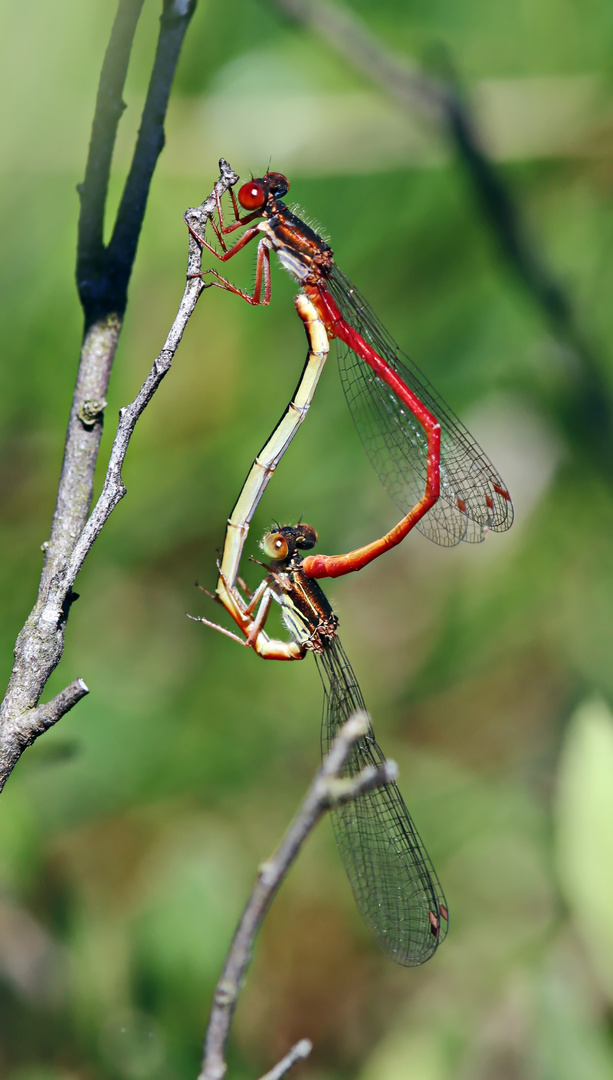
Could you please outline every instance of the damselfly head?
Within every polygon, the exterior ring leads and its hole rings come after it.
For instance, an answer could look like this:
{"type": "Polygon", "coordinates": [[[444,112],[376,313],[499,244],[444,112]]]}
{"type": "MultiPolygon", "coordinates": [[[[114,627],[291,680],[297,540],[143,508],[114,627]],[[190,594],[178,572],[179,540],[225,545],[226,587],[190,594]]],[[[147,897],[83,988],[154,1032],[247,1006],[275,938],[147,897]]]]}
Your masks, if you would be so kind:
{"type": "Polygon", "coordinates": [[[289,180],[282,174],[268,171],[263,178],[255,178],[242,185],[238,193],[238,201],[243,208],[250,211],[262,210],[270,196],[274,199],[283,197],[289,189],[289,180]]]}
{"type": "Polygon", "coordinates": [[[317,542],[317,533],[315,529],[306,523],[300,523],[295,526],[283,526],[272,532],[265,535],[260,545],[262,550],[268,558],[277,561],[285,561],[294,556],[298,550],[308,550],[314,547],[317,542]]]}

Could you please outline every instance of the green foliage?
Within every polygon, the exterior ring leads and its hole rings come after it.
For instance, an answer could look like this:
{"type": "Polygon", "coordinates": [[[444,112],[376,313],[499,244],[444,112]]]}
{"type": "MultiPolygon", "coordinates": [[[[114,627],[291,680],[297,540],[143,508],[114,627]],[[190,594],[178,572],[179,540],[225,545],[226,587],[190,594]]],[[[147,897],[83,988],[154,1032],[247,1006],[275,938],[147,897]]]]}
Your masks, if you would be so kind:
{"type": "MultiPolygon", "coordinates": [[[[441,953],[424,970],[400,971],[376,953],[357,916],[325,822],[271,908],[232,1034],[232,1078],[254,1077],[304,1034],[317,1045],[301,1076],[388,1080],[505,1077],[606,1080],[613,1070],[608,1020],[613,989],[612,837],[612,724],[613,498],[609,463],[594,455],[590,417],[566,423],[578,379],[576,365],[500,256],[456,159],[315,38],[282,20],[264,0],[240,0],[230,8],[201,1],[187,39],[167,123],[167,145],[154,181],[110,391],[99,477],[103,474],[118,408],[134,396],[163,341],[183,288],[186,242],[182,213],[209,192],[221,153],[245,175],[271,163],[291,175],[291,195],[329,234],[339,262],[477,437],[509,482],[518,514],[513,531],[474,550],[438,551],[417,535],[363,574],[328,587],[382,744],[401,765],[401,786],[448,894],[452,930],[441,953]]],[[[138,427],[125,467],[128,496],[114,514],[80,576],[63,660],[47,694],[81,675],[93,693],[24,756],[4,793],[0,827],[0,1073],[11,1080],[194,1078],[207,1008],[228,941],[258,863],[271,851],[317,764],[321,689],[312,663],[273,666],[185,618],[184,611],[221,615],[192,584],[212,585],[224,524],[246,470],[296,386],[305,340],[292,306],[293,283],[274,266],[271,309],[253,310],[216,290],[204,294],[169,376],[138,427]]],[[[8,677],[13,642],[32,603],[49,525],[77,359],[81,321],[73,279],[77,205],[97,80],[113,13],[108,4],[38,3],[3,6],[1,216],[3,234],[0,397],[2,523],[0,664],[8,677]]],[[[401,2],[361,0],[353,8],[392,49],[419,61],[444,44],[472,92],[494,102],[501,174],[517,197],[538,250],[572,297],[606,387],[613,381],[612,237],[606,115],[613,23],[609,4],[401,2]],[[588,93],[569,134],[552,147],[561,102],[588,93]],[[596,89],[585,91],[573,76],[593,76],[596,89]]],[[[367,541],[395,519],[352,430],[332,360],[307,423],[279,468],[254,519],[248,553],[272,520],[311,520],[329,553],[367,541]]],[[[131,68],[110,200],[116,205],[148,76],[159,8],[149,0],[131,68]]],[[[254,260],[248,252],[230,276],[248,285],[254,260]]]]}

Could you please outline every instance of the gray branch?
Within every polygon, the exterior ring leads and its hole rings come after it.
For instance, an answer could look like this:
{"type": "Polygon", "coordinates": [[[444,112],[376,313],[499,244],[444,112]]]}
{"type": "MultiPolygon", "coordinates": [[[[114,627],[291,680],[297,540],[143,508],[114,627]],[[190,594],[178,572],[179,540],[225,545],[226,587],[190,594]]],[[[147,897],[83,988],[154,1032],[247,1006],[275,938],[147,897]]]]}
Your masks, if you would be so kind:
{"type": "MultiPolygon", "coordinates": [[[[198,300],[205,287],[201,277],[202,248],[190,232],[186,288],[180,306],[163,348],[156,358],[150,372],[133,402],[121,410],[103,489],[97,503],[73,549],[64,571],[64,588],[70,588],[91,547],[114,508],[126,493],[121,474],[123,464],[135,425],[163,379],[170,369],[172,360],[198,300]]],[[[225,160],[220,159],[220,178],[211,194],[200,207],[189,209],[184,218],[198,234],[203,235],[207,222],[216,209],[216,196],[220,197],[239,179],[225,160]]]]}
{"type": "Polygon", "coordinates": [[[47,703],[20,715],[10,724],[10,729],[0,741],[0,777],[7,778],[24,750],[75,706],[90,691],[82,679],[77,679],[47,703]]]}
{"type": "MultiPolygon", "coordinates": [[[[299,810],[272,858],[260,866],[257,878],[238,925],[215,993],[204,1045],[203,1064],[198,1080],[222,1080],[226,1071],[225,1050],[232,1020],[258,931],[274,897],[306,839],[324,812],[331,807],[353,800],[363,793],[391,782],[397,778],[397,768],[394,762],[387,762],[380,767],[369,766],[353,779],[346,779],[339,776],[354,743],[368,732],[370,722],[367,713],[357,713],[343,725],[313,782],[299,810]]],[[[283,1076],[293,1064],[308,1052],[303,1039],[266,1077],[283,1076]]]]}
{"type": "Polygon", "coordinates": [[[71,551],[89,513],[93,494],[94,476],[101,438],[108,386],[127,301],[127,291],[155,165],[164,144],[164,119],[180,49],[195,6],[191,0],[164,0],[155,57],[130,171],[127,177],[110,245],[103,246],[104,217],[112,157],[119,121],[125,107],[122,96],[132,45],[144,0],[120,0],[101,72],[84,181],[78,188],[81,201],[78,232],[76,278],[85,321],[83,342],[67,432],[60,480],[39,595],[40,602],[47,585],[71,551]]]}
{"type": "MultiPolygon", "coordinates": [[[[65,627],[70,606],[75,598],[72,587],[87,555],[111,513],[127,492],[122,477],[122,468],[136,423],[167,373],[188,321],[205,286],[201,278],[202,248],[190,233],[186,287],[176,316],[164,345],[133,402],[121,410],[102,492],[93,510],[83,525],[73,536],[69,551],[45,562],[37,602],[18,638],[15,650],[15,661],[8,689],[0,710],[0,791],[23,750],[76,703],[88,690],[80,679],[50,703],[37,709],[39,698],[50,675],[59,662],[63,651],[65,627]]],[[[239,178],[222,158],[220,162],[220,178],[211,194],[201,206],[186,211],[186,219],[200,235],[205,231],[207,221],[216,208],[216,196],[221,197],[239,178]]]]}
{"type": "Polygon", "coordinates": [[[76,273],[78,290],[85,317],[84,338],[67,433],[58,492],[41,584],[41,593],[71,551],[89,513],[93,494],[94,475],[101,439],[108,386],[127,299],[127,289],[155,165],[164,143],[164,118],[179,53],[195,5],[184,0],[164,0],[158,42],[140,128],[110,244],[103,247],[103,226],[111,163],[119,120],[125,107],[122,96],[133,40],[144,0],[120,0],[101,72],[84,181],[79,187],[80,203],[76,273]]]}
{"type": "Polygon", "coordinates": [[[304,1038],[294,1045],[286,1055],[273,1068],[260,1078],[260,1080],[281,1080],[298,1061],[305,1060],[309,1055],[313,1046],[312,1042],[308,1039],[304,1038]]]}

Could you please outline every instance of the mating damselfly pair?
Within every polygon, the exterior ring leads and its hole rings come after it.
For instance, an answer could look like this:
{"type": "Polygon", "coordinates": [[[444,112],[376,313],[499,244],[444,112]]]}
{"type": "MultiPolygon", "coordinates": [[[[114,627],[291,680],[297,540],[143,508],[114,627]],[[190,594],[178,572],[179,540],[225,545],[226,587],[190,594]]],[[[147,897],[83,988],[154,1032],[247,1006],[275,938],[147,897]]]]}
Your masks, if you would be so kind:
{"type": "MultiPolygon", "coordinates": [[[[316,579],[339,576],[359,570],[400,542],[415,527],[440,546],[482,541],[489,531],[504,532],[513,522],[513,508],[507,488],[485,453],[415,365],[404,355],[354,286],[336,265],[331,247],[283,202],[290,183],[281,173],[269,172],[240,186],[238,200],[230,188],[234,221],[225,224],[220,198],[211,224],[219,249],[194,232],[196,239],[225,263],[252,241],[258,239],[254,293],[246,293],[211,268],[203,273],[214,279],[206,283],[228,290],[254,305],[271,302],[270,251],[301,285],[295,304],[307,335],[309,353],[292,400],[253,463],[228,522],[215,597],[233,618],[244,639],[204,618],[199,620],[248,646],[265,659],[298,660],[313,651],[325,690],[321,748],[325,752],[342,723],[364,706],[363,696],[337,634],[338,621],[316,579]],[[404,516],[387,534],[349,553],[334,556],[302,555],[316,544],[316,530],[303,523],[278,527],[262,540],[268,574],[252,594],[239,578],[240,562],[251,519],[268,482],[307,413],[328,354],[330,338],[337,341],[341,381],[359,436],[382,482],[404,516]],[[264,629],[272,601],[279,602],[291,640],[271,639],[264,629]],[[224,237],[245,226],[238,240],[229,248],[224,237]]],[[[442,888],[396,784],[371,790],[332,812],[335,835],[358,906],[384,951],[399,963],[410,966],[427,961],[448,932],[448,909],[442,888]]],[[[366,764],[379,764],[385,760],[371,730],[353,747],[345,772],[352,777],[366,764]]]]}

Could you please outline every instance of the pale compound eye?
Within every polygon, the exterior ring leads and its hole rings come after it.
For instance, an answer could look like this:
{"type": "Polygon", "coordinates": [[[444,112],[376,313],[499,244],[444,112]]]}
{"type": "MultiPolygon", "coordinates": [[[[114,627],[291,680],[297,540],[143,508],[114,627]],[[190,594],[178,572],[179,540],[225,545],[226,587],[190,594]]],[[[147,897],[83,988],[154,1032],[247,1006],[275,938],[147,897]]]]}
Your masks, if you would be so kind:
{"type": "Polygon", "coordinates": [[[287,542],[281,533],[272,533],[267,535],[262,539],[261,547],[265,555],[274,560],[282,561],[286,558],[289,550],[287,542]]]}

